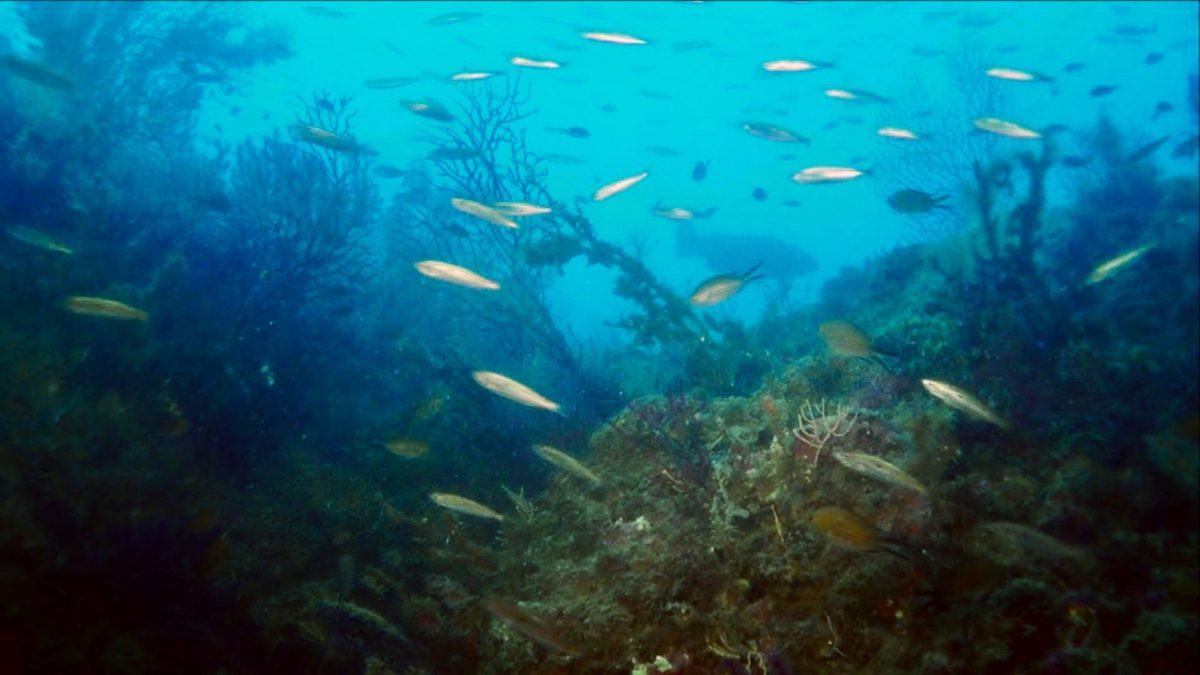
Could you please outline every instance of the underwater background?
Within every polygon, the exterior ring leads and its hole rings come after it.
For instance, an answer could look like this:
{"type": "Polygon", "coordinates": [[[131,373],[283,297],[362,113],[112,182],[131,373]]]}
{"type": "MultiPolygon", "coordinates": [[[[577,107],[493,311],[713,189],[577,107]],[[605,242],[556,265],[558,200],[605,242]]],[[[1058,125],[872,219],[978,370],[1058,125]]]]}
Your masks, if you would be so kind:
{"type": "Polygon", "coordinates": [[[1196,673],[1200,609],[1200,250],[1198,2],[516,2],[4,2],[0,16],[0,673],[1196,673]]]}

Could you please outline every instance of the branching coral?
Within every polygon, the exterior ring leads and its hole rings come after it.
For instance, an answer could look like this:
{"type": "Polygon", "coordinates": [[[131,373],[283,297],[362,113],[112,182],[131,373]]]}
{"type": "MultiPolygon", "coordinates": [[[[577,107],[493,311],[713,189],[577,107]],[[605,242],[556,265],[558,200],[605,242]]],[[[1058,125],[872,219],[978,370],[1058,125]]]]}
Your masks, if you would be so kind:
{"type": "Polygon", "coordinates": [[[822,449],[831,438],[840,438],[852,432],[859,413],[838,402],[832,411],[827,410],[826,402],[823,398],[818,404],[813,404],[807,400],[802,403],[797,418],[798,425],[791,430],[793,436],[816,450],[812,463],[818,463],[822,449]]]}

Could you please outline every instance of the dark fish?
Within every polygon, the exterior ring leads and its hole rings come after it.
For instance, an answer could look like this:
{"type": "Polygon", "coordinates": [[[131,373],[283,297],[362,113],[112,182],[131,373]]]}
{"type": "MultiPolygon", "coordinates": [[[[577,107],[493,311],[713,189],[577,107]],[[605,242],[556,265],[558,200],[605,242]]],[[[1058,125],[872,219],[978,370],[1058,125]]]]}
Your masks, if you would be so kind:
{"type": "Polygon", "coordinates": [[[1060,123],[1057,123],[1046,126],[1042,131],[1043,136],[1060,133],[1067,131],[1068,129],[1067,125],[1060,123]]]}
{"type": "Polygon", "coordinates": [[[53,89],[68,90],[74,88],[74,81],[54,71],[42,64],[9,54],[4,58],[3,65],[13,74],[36,84],[53,89]]]}
{"type": "Polygon", "coordinates": [[[1083,70],[1088,66],[1084,63],[1080,62],[1072,62],[1067,64],[1064,68],[1064,72],[1077,72],[1083,70]]]}
{"type": "Polygon", "coordinates": [[[702,49],[714,46],[713,42],[706,40],[693,40],[674,43],[672,45],[672,50],[676,52],[691,51],[691,50],[702,49]]]}
{"type": "Polygon", "coordinates": [[[454,118],[444,106],[434,100],[420,101],[407,99],[400,102],[405,109],[413,113],[436,121],[447,122],[452,121],[454,118]]]}
{"type": "Polygon", "coordinates": [[[1018,45],[1003,45],[996,48],[995,50],[997,54],[1005,55],[1015,53],[1021,50],[1023,48],[1018,45]]]}
{"type": "Polygon", "coordinates": [[[437,147],[427,154],[427,159],[434,160],[465,160],[475,158],[480,156],[479,151],[473,148],[459,147],[437,147]]]}
{"type": "Polygon", "coordinates": [[[661,146],[655,145],[646,147],[647,152],[654,155],[671,157],[675,156],[679,156],[682,154],[679,150],[666,146],[661,146]]]}
{"type": "Polygon", "coordinates": [[[318,6],[307,6],[303,9],[308,14],[324,18],[344,18],[348,15],[340,11],[318,6]]]}
{"type": "Polygon", "coordinates": [[[455,12],[438,15],[427,20],[426,24],[432,26],[440,26],[452,24],[479,18],[483,14],[476,12],[465,11],[463,12],[455,12]]]}
{"type": "Polygon", "coordinates": [[[241,111],[241,107],[234,107],[229,110],[229,114],[234,117],[238,116],[241,111]]]}
{"type": "Polygon", "coordinates": [[[1155,52],[1151,52],[1145,56],[1144,63],[1148,65],[1153,65],[1158,63],[1162,60],[1164,55],[1161,53],[1155,52]]]}
{"type": "Polygon", "coordinates": [[[994,24],[998,21],[998,17],[981,14],[968,14],[959,18],[956,23],[961,27],[974,28],[982,28],[990,26],[994,24]]]}
{"type": "Polygon", "coordinates": [[[599,107],[600,110],[606,112],[615,112],[618,108],[613,104],[604,104],[599,107]]]}
{"type": "Polygon", "coordinates": [[[339,152],[354,153],[361,152],[365,149],[350,136],[340,135],[318,127],[300,124],[291,124],[288,128],[289,134],[294,140],[306,142],[339,152]]]}
{"type": "Polygon", "coordinates": [[[405,53],[403,49],[393,43],[389,41],[383,42],[384,46],[395,54],[403,56],[405,53]]]}
{"type": "Polygon", "coordinates": [[[1117,89],[1119,85],[1100,85],[1091,89],[1089,93],[1091,97],[1103,97],[1109,95],[1117,89]]]}
{"type": "Polygon", "coordinates": [[[707,175],[708,168],[712,160],[704,160],[696,163],[693,168],[691,176],[694,181],[703,181],[707,175]]]}
{"type": "Polygon", "coordinates": [[[574,126],[569,128],[547,127],[547,130],[557,132],[575,138],[588,138],[591,134],[587,129],[579,126],[574,126]]]}
{"type": "Polygon", "coordinates": [[[460,238],[467,238],[471,235],[463,226],[456,224],[452,224],[445,227],[445,229],[448,233],[460,238]]]}
{"type": "Polygon", "coordinates": [[[1169,139],[1169,136],[1164,136],[1139,148],[1129,155],[1126,159],[1127,162],[1134,162],[1139,161],[1148,157],[1152,154],[1169,139]]]}
{"type": "Polygon", "coordinates": [[[699,219],[707,219],[714,215],[719,208],[714,206],[704,209],[695,211],[694,216],[699,219]]]}
{"type": "Polygon", "coordinates": [[[416,82],[420,79],[417,77],[391,77],[389,78],[381,78],[369,79],[362,82],[362,86],[371,89],[390,89],[402,87],[416,82]]]}
{"type": "Polygon", "coordinates": [[[1171,157],[1176,159],[1183,158],[1190,158],[1195,156],[1200,148],[1200,136],[1194,135],[1175,147],[1172,152],[1171,157]]]}
{"type": "Polygon", "coordinates": [[[752,197],[756,200],[761,202],[765,202],[768,197],[768,193],[764,189],[760,187],[756,187],[752,193],[752,197]]]}
{"type": "Polygon", "coordinates": [[[785,161],[791,161],[797,159],[797,155],[790,153],[785,153],[777,156],[778,159],[785,161]]]}
{"type": "Polygon", "coordinates": [[[384,178],[398,178],[404,175],[406,172],[399,168],[389,165],[380,165],[373,168],[373,173],[384,178]]]}
{"type": "Polygon", "coordinates": [[[1135,25],[1124,24],[1114,27],[1112,32],[1118,35],[1129,37],[1136,37],[1151,34],[1157,32],[1157,23],[1148,27],[1144,27],[1135,25]]]}
{"type": "Polygon", "coordinates": [[[917,214],[926,213],[936,208],[949,210],[950,208],[940,203],[948,199],[949,195],[934,196],[922,191],[913,189],[904,189],[896,192],[888,197],[887,202],[892,209],[903,214],[917,214]]]}
{"type": "Polygon", "coordinates": [[[802,203],[797,200],[793,199],[782,201],[781,204],[788,207],[795,208],[802,206],[802,203]]]}
{"type": "Polygon", "coordinates": [[[1174,106],[1170,103],[1165,101],[1161,101],[1157,103],[1152,116],[1152,120],[1156,120],[1160,115],[1174,111],[1174,106]]]}
{"type": "Polygon", "coordinates": [[[1061,161],[1064,166],[1071,168],[1080,168],[1087,165],[1092,160],[1091,156],[1084,157],[1076,156],[1068,156],[1061,159],[1061,161]]]}
{"type": "Polygon", "coordinates": [[[840,120],[833,120],[822,126],[823,130],[831,130],[838,127],[841,123],[840,120]]]}

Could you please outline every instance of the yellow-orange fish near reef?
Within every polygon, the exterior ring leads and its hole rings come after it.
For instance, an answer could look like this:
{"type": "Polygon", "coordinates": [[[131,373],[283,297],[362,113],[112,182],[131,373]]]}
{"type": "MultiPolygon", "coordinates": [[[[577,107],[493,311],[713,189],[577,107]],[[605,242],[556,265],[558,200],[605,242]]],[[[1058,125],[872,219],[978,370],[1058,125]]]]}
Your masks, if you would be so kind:
{"type": "Polygon", "coordinates": [[[630,188],[647,177],[649,172],[643,172],[632,176],[628,177],[603,186],[594,193],[593,198],[594,201],[601,201],[630,188]]]}
{"type": "Polygon", "coordinates": [[[994,411],[984,403],[962,389],[949,384],[930,379],[922,379],[921,383],[928,392],[948,405],[978,419],[992,423],[1004,429],[1008,429],[1010,425],[994,411]]]}
{"type": "Polygon", "coordinates": [[[427,260],[418,262],[414,266],[418,272],[428,277],[454,284],[470,288],[488,290],[498,290],[501,286],[496,282],[486,278],[466,268],[441,261],[427,260]]]}
{"type": "Polygon", "coordinates": [[[64,304],[64,308],[73,313],[122,320],[148,321],[148,314],[144,311],[132,307],[118,301],[96,297],[72,296],[64,304]]]}
{"type": "Polygon", "coordinates": [[[460,198],[451,198],[451,204],[455,209],[494,224],[512,228],[518,228],[518,225],[513,221],[505,217],[495,209],[480,203],[468,199],[460,198]]]}
{"type": "Polygon", "coordinates": [[[502,397],[527,406],[544,409],[560,414],[560,405],[546,398],[532,389],[512,379],[498,373],[487,371],[474,371],[471,376],[482,387],[502,397]]]}
{"type": "Polygon", "coordinates": [[[643,45],[648,44],[648,41],[631,35],[620,33],[598,32],[583,32],[580,37],[594,41],[622,45],[643,45]]]}
{"type": "Polygon", "coordinates": [[[478,517],[504,521],[504,516],[479,503],[467,498],[452,494],[435,492],[430,494],[431,500],[440,507],[457,512],[478,517]]]}

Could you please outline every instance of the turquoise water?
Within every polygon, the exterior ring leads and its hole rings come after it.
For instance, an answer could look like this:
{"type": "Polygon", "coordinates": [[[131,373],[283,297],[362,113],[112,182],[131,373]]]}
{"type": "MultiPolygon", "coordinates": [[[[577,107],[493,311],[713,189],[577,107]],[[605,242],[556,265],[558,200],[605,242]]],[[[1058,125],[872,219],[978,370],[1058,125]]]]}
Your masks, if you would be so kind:
{"type": "Polygon", "coordinates": [[[0,591],[0,672],[607,673],[1194,673],[1198,607],[1200,255],[1197,178],[1198,2],[514,2],[14,3],[0,3],[0,591]],[[458,264],[487,279],[447,282],[418,261],[458,264]],[[551,210],[504,223],[506,200],[551,210]],[[798,174],[832,166],[846,179],[806,185],[798,174]],[[600,188],[645,172],[644,180],[599,201],[600,188]],[[514,56],[555,62],[555,69],[517,67],[514,56]],[[774,72],[780,60],[809,62],[806,72],[774,72]]]}

